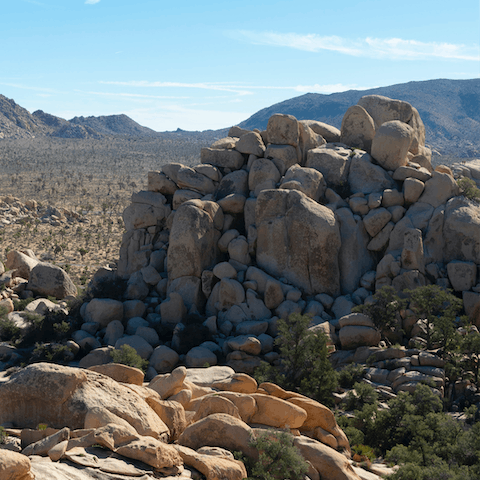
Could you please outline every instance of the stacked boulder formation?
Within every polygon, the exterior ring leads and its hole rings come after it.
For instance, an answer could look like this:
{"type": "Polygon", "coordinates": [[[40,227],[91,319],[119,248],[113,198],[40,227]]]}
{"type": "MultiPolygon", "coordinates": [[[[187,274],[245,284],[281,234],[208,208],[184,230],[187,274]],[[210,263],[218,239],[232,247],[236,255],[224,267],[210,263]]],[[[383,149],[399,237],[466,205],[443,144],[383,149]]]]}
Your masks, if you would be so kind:
{"type": "MultiPolygon", "coordinates": [[[[430,151],[425,145],[425,130],[417,110],[408,103],[375,95],[364,97],[347,111],[340,130],[317,121],[299,121],[290,115],[273,114],[265,131],[248,131],[233,126],[228,136],[201,150],[201,163],[192,167],[173,162],[148,174],[148,188],[135,194],[123,214],[125,229],[117,271],[99,270],[93,284],[119,277],[127,283],[123,300],[95,298],[81,308],[85,324],[74,337],[81,347],[95,349],[80,362],[83,367],[110,359],[109,351],[127,343],[150,362],[149,377],[172,370],[179,362],[192,367],[225,363],[239,372],[252,373],[262,359],[274,364],[279,356],[273,349],[278,320],[297,312],[312,316],[312,328],[324,331],[339,351],[347,351],[379,345],[380,335],[368,317],[350,314],[353,307],[365,303],[380,288],[389,284],[401,295],[404,290],[432,283],[451,289],[463,297],[466,313],[480,325],[480,209],[477,203],[461,195],[455,177],[466,176],[480,184],[480,160],[450,168],[442,165],[432,168],[430,151]],[[200,318],[212,338],[184,352],[181,338],[192,318],[200,318]],[[161,344],[157,331],[169,331],[172,338],[161,344]]],[[[416,339],[423,322],[407,310],[401,317],[403,331],[416,339]]],[[[418,354],[414,349],[403,354],[409,358],[418,354]]]]}
{"type": "MultiPolygon", "coordinates": [[[[428,283],[435,283],[462,292],[469,305],[475,305],[479,298],[477,279],[480,260],[480,212],[476,204],[458,195],[458,187],[450,169],[443,166],[432,169],[430,150],[425,147],[425,130],[417,110],[408,103],[379,96],[365,96],[345,113],[341,131],[317,121],[298,121],[290,115],[272,115],[265,131],[246,131],[234,126],[228,136],[201,150],[201,164],[191,167],[176,163],[163,166],[161,171],[148,173],[148,190],[133,194],[131,205],[123,212],[126,229],[121,249],[117,274],[128,280],[127,299],[145,303],[147,322],[159,322],[176,330],[189,313],[201,314],[218,341],[216,347],[236,358],[251,354],[268,353],[275,330],[275,319],[296,312],[310,314],[316,324],[330,323],[324,327],[333,337],[349,326],[338,321],[383,285],[393,285],[398,292],[428,283]]],[[[463,165],[463,173],[480,181],[480,165],[463,165]]],[[[362,343],[379,344],[378,332],[373,329],[362,343]]],[[[350,336],[340,335],[341,347],[351,348],[350,336]]]]}

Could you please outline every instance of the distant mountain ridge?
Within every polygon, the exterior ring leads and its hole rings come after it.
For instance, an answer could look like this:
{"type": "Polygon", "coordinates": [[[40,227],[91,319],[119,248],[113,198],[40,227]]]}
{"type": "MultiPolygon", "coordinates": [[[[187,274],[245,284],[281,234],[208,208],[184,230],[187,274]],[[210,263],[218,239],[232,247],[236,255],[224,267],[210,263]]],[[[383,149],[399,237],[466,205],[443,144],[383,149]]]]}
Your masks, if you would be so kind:
{"type": "Polygon", "coordinates": [[[106,136],[126,136],[143,137],[147,136],[154,137],[160,135],[154,130],[141,126],[125,114],[95,117],[75,117],[69,121],[39,110],[32,113],[15,103],[15,101],[0,94],[0,138],[31,138],[37,136],[48,136],[62,138],[102,138],[106,136]]]}
{"type": "Polygon", "coordinates": [[[441,153],[469,157],[480,156],[480,79],[454,80],[442,79],[407,83],[359,91],[355,90],[327,95],[310,93],[281,102],[261,110],[239,124],[239,126],[248,129],[258,128],[262,130],[266,127],[269,117],[275,113],[291,114],[300,120],[318,120],[340,128],[343,115],[350,106],[355,105],[363,95],[380,95],[409,102],[418,110],[426,128],[426,143],[441,153]]]}
{"type": "Polygon", "coordinates": [[[140,125],[125,114],[119,114],[121,115],[99,116],[97,117],[93,116],[85,117],[81,116],[72,118],[69,122],[75,124],[89,127],[101,134],[108,135],[119,135],[142,136],[155,136],[159,134],[151,129],[140,125]]]}
{"type": "MultiPolygon", "coordinates": [[[[343,115],[350,106],[355,105],[362,96],[376,94],[407,101],[417,108],[426,128],[426,143],[432,148],[442,153],[460,157],[480,157],[480,79],[456,80],[441,79],[407,83],[361,91],[355,90],[328,95],[309,93],[281,102],[261,110],[238,125],[249,130],[254,128],[265,129],[270,116],[275,113],[293,114],[297,119],[318,120],[340,128],[343,115]]],[[[31,138],[37,136],[47,136],[61,138],[84,138],[99,139],[108,137],[167,138],[188,138],[204,142],[226,135],[227,129],[191,132],[180,129],[169,132],[158,132],[140,125],[125,114],[105,116],[76,117],[68,120],[37,110],[32,114],[12,100],[0,94],[0,138],[31,138]]]]}

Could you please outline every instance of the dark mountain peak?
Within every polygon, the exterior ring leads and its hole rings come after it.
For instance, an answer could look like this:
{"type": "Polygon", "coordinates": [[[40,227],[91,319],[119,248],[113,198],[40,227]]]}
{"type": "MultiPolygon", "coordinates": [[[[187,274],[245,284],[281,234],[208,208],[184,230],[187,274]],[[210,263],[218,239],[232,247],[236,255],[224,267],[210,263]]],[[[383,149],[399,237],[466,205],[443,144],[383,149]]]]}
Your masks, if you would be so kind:
{"type": "Polygon", "coordinates": [[[275,113],[291,114],[300,120],[318,120],[340,128],[343,116],[348,108],[357,103],[360,98],[366,95],[379,95],[408,102],[418,110],[426,128],[426,142],[442,152],[462,156],[478,156],[480,152],[480,79],[456,80],[442,79],[411,82],[366,90],[352,90],[339,93],[327,94],[308,93],[276,104],[259,111],[243,122],[239,126],[250,130],[254,128],[265,129],[270,116],[275,113]]]}
{"type": "Polygon", "coordinates": [[[103,116],[75,117],[70,120],[70,123],[87,126],[102,134],[107,135],[145,136],[158,136],[156,131],[140,125],[125,114],[117,114],[115,115],[103,116]]]}
{"type": "Polygon", "coordinates": [[[58,127],[62,125],[68,124],[67,120],[64,119],[45,112],[41,110],[36,110],[32,115],[44,124],[51,127],[58,127]]]}

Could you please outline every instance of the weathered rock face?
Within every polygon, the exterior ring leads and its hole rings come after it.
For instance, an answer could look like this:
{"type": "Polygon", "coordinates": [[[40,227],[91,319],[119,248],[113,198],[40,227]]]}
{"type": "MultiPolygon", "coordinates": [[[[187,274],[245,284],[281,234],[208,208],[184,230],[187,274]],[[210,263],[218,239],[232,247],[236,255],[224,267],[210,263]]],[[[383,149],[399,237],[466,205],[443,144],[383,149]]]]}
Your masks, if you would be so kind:
{"type": "Polygon", "coordinates": [[[317,202],[323,197],[326,189],[326,184],[322,174],[316,170],[311,168],[305,168],[298,165],[294,165],[286,172],[280,187],[280,188],[285,189],[298,190],[317,202]]]}
{"type": "Polygon", "coordinates": [[[257,262],[259,266],[272,275],[286,278],[309,294],[318,293],[338,294],[340,285],[338,262],[338,253],[340,246],[340,235],[338,223],[330,210],[318,204],[299,192],[291,191],[268,190],[261,193],[258,198],[256,208],[257,230],[257,262]]]}
{"type": "Polygon", "coordinates": [[[29,279],[28,288],[38,295],[47,296],[51,296],[62,299],[68,296],[77,296],[77,291],[76,287],[66,272],[58,266],[46,263],[39,263],[31,270],[29,279]]]}
{"type": "Polygon", "coordinates": [[[411,121],[413,114],[413,108],[409,103],[404,101],[391,99],[390,98],[378,95],[365,95],[357,103],[367,111],[372,118],[377,128],[386,122],[394,120],[397,120],[407,124],[411,121]]]}
{"type": "Polygon", "coordinates": [[[204,418],[186,428],[178,440],[179,444],[195,449],[205,445],[222,447],[234,451],[240,451],[249,456],[254,457],[256,452],[254,448],[249,445],[252,437],[252,430],[246,423],[241,420],[224,413],[215,413],[204,418]]]}
{"type": "Polygon", "coordinates": [[[168,428],[150,408],[147,403],[130,389],[105,376],[94,372],[51,364],[32,364],[11,376],[8,381],[0,383],[0,402],[2,406],[0,413],[0,423],[11,422],[19,427],[35,428],[40,423],[46,423],[55,428],[67,426],[72,429],[83,428],[86,415],[90,408],[101,406],[125,420],[136,429],[139,434],[152,436],[159,439],[168,435],[168,428]]]}
{"type": "Polygon", "coordinates": [[[31,471],[31,463],[28,457],[19,453],[6,450],[2,450],[0,456],[0,478],[7,480],[32,480],[36,477],[31,471]]]}
{"type": "Polygon", "coordinates": [[[355,472],[349,463],[346,457],[327,446],[307,437],[302,436],[298,437],[294,437],[294,443],[304,458],[310,462],[318,472],[321,472],[322,477],[334,480],[360,480],[360,478],[355,472]]]}
{"type": "Polygon", "coordinates": [[[146,228],[151,226],[162,225],[172,210],[169,205],[165,205],[166,198],[160,193],[144,191],[133,195],[132,198],[132,202],[123,213],[123,217],[127,231],[140,228],[146,228]]]}
{"type": "Polygon", "coordinates": [[[291,145],[295,148],[298,144],[299,136],[299,128],[297,119],[291,115],[275,114],[268,120],[267,133],[268,142],[272,144],[287,145],[291,145]]]}
{"type": "Polygon", "coordinates": [[[8,269],[13,270],[14,276],[20,277],[28,280],[31,270],[39,263],[39,260],[20,251],[13,250],[7,253],[7,260],[5,265],[8,269]]]}
{"type": "Polygon", "coordinates": [[[368,152],[371,152],[372,141],[375,135],[375,124],[373,119],[363,107],[359,105],[354,105],[349,108],[343,117],[341,129],[341,142],[350,146],[362,149],[368,152]]]}
{"type": "Polygon", "coordinates": [[[337,209],[336,215],[340,225],[341,245],[338,257],[338,261],[340,272],[340,281],[342,293],[353,293],[358,287],[361,277],[368,271],[374,267],[374,260],[367,247],[370,238],[365,230],[364,221],[356,221],[350,209],[346,208],[337,209]]]}
{"type": "Polygon", "coordinates": [[[327,144],[320,147],[313,149],[308,152],[306,166],[318,170],[324,177],[327,183],[338,186],[345,184],[348,178],[350,163],[350,150],[343,147],[332,144],[327,144]]]}
{"type": "Polygon", "coordinates": [[[170,234],[170,241],[167,256],[168,273],[170,282],[182,276],[195,276],[200,278],[203,270],[213,264],[217,256],[217,243],[220,235],[217,229],[223,227],[223,214],[216,203],[197,201],[193,200],[185,203],[179,208],[175,214],[170,234]]]}
{"type": "Polygon", "coordinates": [[[456,259],[458,260],[471,261],[480,264],[480,211],[478,207],[463,197],[455,197],[447,202],[445,212],[445,219],[443,229],[443,233],[445,245],[444,258],[445,262],[449,262],[456,259]]]}
{"type": "Polygon", "coordinates": [[[372,156],[385,170],[395,170],[399,167],[407,164],[407,153],[410,147],[414,133],[412,129],[407,124],[397,120],[393,120],[382,124],[377,131],[372,143],[372,156]]]}
{"type": "Polygon", "coordinates": [[[384,190],[394,188],[395,184],[393,180],[384,169],[377,165],[373,164],[372,158],[368,153],[356,152],[354,156],[351,159],[348,179],[348,183],[353,194],[360,193],[369,194],[375,192],[383,192],[384,190]]]}

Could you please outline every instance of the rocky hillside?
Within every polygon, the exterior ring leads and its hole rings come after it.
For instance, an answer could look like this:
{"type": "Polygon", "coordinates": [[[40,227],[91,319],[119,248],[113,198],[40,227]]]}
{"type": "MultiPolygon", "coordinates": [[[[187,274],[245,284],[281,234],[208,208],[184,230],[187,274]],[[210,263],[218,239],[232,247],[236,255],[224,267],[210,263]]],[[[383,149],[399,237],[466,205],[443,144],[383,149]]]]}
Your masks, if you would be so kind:
{"type": "Polygon", "coordinates": [[[94,117],[75,117],[69,121],[44,112],[40,110],[31,113],[11,100],[0,94],[0,138],[29,138],[41,136],[47,136],[61,138],[99,139],[110,136],[119,136],[154,137],[158,134],[152,130],[141,126],[125,115],[117,115],[94,117]]]}
{"type": "Polygon", "coordinates": [[[157,132],[146,127],[141,126],[126,115],[123,114],[119,115],[102,116],[76,117],[72,118],[68,123],[78,125],[85,127],[88,127],[99,134],[106,135],[115,135],[138,136],[156,136],[157,132]]]}
{"type": "Polygon", "coordinates": [[[42,120],[37,118],[32,115],[25,109],[18,105],[12,100],[0,95],[0,138],[30,138],[36,135],[44,135],[48,133],[49,128],[42,120]]]}
{"type": "Polygon", "coordinates": [[[439,79],[419,82],[414,82],[360,91],[355,90],[327,95],[310,93],[290,99],[259,111],[239,125],[244,128],[249,129],[257,128],[264,129],[271,115],[275,113],[291,114],[300,120],[318,120],[340,128],[343,116],[348,108],[365,95],[380,95],[405,101],[416,106],[426,127],[426,141],[428,145],[444,154],[454,155],[458,157],[474,157],[480,154],[480,79],[464,80],[455,80],[439,79]]]}

